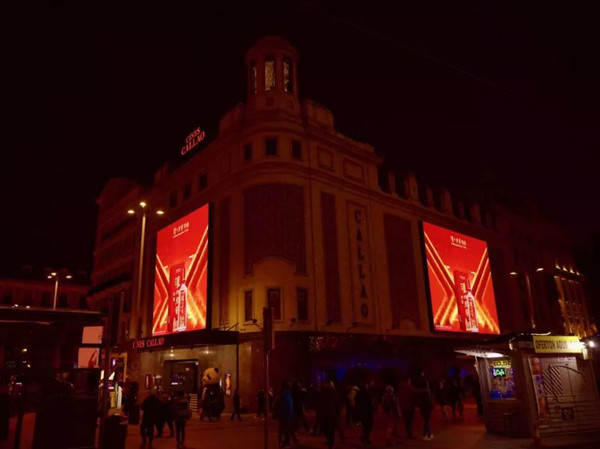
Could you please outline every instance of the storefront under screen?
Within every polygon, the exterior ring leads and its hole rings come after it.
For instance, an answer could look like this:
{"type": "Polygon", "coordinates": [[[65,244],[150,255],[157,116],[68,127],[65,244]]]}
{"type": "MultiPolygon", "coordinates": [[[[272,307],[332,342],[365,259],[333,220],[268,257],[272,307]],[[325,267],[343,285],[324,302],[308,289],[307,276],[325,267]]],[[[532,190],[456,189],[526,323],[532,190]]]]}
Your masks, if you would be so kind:
{"type": "Polygon", "coordinates": [[[155,272],[153,320],[152,335],[159,335],[205,329],[207,325],[207,304],[209,232],[209,205],[207,204],[176,221],[158,232],[155,272]]]}

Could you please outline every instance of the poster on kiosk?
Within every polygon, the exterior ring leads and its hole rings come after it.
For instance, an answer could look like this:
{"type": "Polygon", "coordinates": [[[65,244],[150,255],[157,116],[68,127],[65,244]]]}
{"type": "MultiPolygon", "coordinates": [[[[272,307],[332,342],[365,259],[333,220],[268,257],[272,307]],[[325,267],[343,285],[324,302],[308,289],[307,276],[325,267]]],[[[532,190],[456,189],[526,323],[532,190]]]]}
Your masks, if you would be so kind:
{"type": "Polygon", "coordinates": [[[426,262],[430,304],[433,317],[433,326],[436,331],[494,334],[500,334],[487,246],[486,242],[442,227],[423,222],[423,237],[426,262]]]}
{"type": "Polygon", "coordinates": [[[209,205],[206,204],[193,212],[172,223],[157,233],[157,242],[155,274],[153,318],[152,335],[162,335],[203,329],[207,328],[207,304],[209,229],[209,205]]]}

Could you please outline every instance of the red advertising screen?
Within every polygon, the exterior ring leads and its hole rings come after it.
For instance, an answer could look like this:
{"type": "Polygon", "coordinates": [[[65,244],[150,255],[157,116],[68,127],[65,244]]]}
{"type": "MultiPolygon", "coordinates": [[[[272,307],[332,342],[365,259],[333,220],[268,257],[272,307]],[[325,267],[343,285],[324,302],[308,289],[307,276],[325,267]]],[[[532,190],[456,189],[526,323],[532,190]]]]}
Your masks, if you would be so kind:
{"type": "Polygon", "coordinates": [[[209,208],[207,204],[164,228],[158,232],[155,272],[153,320],[152,335],[161,335],[203,329],[207,327],[207,289],[208,267],[209,208]]]}
{"type": "Polygon", "coordinates": [[[500,333],[486,242],[437,226],[423,222],[423,234],[429,284],[429,294],[435,330],[443,331],[494,334],[500,333]]]}

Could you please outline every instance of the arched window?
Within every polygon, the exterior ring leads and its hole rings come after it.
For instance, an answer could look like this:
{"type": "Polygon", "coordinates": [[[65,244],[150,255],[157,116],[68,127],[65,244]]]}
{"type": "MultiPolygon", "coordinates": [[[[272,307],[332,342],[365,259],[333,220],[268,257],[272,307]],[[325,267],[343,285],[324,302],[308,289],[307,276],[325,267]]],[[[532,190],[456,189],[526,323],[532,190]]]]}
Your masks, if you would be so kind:
{"type": "Polygon", "coordinates": [[[257,70],[256,63],[257,62],[253,61],[250,64],[250,71],[249,75],[250,83],[250,91],[252,94],[256,94],[257,90],[257,70]]]}
{"type": "Polygon", "coordinates": [[[270,55],[265,57],[265,91],[270,91],[275,89],[276,82],[275,73],[275,60],[274,56],[270,55]]]}

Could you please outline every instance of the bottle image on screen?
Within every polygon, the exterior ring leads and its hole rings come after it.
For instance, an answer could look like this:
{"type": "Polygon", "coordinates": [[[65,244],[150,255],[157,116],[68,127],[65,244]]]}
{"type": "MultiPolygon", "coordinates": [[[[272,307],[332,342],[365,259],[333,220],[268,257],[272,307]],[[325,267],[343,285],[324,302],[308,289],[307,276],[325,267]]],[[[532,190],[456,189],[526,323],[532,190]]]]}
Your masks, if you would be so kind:
{"type": "Polygon", "coordinates": [[[467,273],[459,271],[454,271],[454,278],[455,296],[457,304],[459,325],[461,331],[468,332],[479,332],[476,314],[476,308],[474,295],[472,294],[467,273]]]}
{"type": "Polygon", "coordinates": [[[185,267],[183,263],[172,266],[170,269],[170,277],[169,281],[170,285],[170,296],[168,306],[168,313],[167,332],[180,332],[185,330],[187,325],[187,288],[185,285],[185,267]]]}

